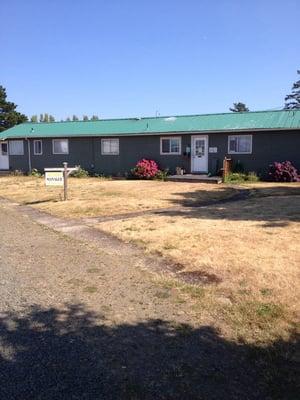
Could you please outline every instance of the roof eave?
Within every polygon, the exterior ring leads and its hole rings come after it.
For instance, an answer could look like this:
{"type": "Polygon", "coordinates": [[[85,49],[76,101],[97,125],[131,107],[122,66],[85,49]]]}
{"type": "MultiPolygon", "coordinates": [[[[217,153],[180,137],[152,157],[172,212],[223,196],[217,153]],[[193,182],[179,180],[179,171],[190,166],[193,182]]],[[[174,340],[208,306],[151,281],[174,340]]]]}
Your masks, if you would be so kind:
{"type": "Polygon", "coordinates": [[[123,133],[114,133],[116,134],[108,133],[99,133],[77,134],[72,134],[52,135],[54,136],[46,135],[35,135],[11,136],[1,137],[0,140],[25,139],[46,138],[69,137],[75,138],[78,137],[82,138],[87,137],[100,137],[104,136],[119,137],[144,136],[163,135],[186,134],[205,134],[214,133],[253,132],[259,132],[282,131],[295,131],[300,130],[299,128],[274,127],[275,128],[236,128],[232,129],[210,130],[202,130],[204,129],[196,130],[190,130],[192,131],[185,130],[150,132],[123,133]]]}

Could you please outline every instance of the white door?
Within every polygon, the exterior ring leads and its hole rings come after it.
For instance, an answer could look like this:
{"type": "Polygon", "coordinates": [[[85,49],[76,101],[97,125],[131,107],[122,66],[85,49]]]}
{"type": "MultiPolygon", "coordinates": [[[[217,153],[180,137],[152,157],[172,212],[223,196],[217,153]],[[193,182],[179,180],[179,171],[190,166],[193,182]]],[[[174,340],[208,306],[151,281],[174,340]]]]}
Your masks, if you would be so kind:
{"type": "Polygon", "coordinates": [[[8,147],[8,142],[0,142],[0,170],[8,170],[9,168],[9,164],[8,147]]]}
{"type": "Polygon", "coordinates": [[[195,172],[207,173],[208,171],[208,137],[206,136],[192,136],[191,147],[191,172],[197,173],[195,172]]]}

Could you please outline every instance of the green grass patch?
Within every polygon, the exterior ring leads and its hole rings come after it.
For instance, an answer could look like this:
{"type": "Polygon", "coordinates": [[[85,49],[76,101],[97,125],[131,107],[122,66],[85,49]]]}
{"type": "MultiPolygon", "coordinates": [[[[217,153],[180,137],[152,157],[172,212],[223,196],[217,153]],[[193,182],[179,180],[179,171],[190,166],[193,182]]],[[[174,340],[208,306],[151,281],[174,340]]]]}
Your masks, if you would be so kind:
{"type": "Polygon", "coordinates": [[[84,282],[83,280],[75,278],[73,278],[69,280],[68,279],[67,283],[74,286],[81,286],[84,282]]]}
{"type": "Polygon", "coordinates": [[[280,317],[283,315],[283,310],[282,306],[274,303],[266,303],[255,301],[249,301],[243,303],[239,305],[239,309],[240,313],[250,321],[271,321],[280,317]]]}
{"type": "Polygon", "coordinates": [[[194,299],[202,299],[205,295],[205,291],[203,287],[199,287],[190,285],[185,285],[187,286],[183,286],[181,289],[183,292],[188,294],[194,299]]]}
{"type": "Polygon", "coordinates": [[[262,288],[260,291],[263,296],[268,296],[272,295],[273,292],[272,289],[266,288],[262,288]]]}
{"type": "Polygon", "coordinates": [[[260,303],[256,308],[256,314],[260,317],[266,320],[271,320],[276,319],[282,316],[283,312],[282,307],[278,305],[271,303],[260,303]]]}
{"type": "Polygon", "coordinates": [[[180,323],[178,324],[174,324],[174,330],[175,330],[177,334],[185,336],[185,335],[189,335],[192,334],[193,330],[193,328],[189,325],[184,323],[180,323]]]}
{"type": "Polygon", "coordinates": [[[96,273],[100,272],[100,269],[98,268],[91,268],[87,269],[87,272],[90,273],[96,273]]]}
{"type": "Polygon", "coordinates": [[[97,292],[97,288],[93,286],[89,286],[84,288],[84,292],[90,293],[94,293],[97,292]]]}
{"type": "Polygon", "coordinates": [[[161,291],[157,291],[154,295],[156,295],[154,296],[161,299],[165,299],[170,297],[170,293],[169,290],[165,290],[161,291]]]}

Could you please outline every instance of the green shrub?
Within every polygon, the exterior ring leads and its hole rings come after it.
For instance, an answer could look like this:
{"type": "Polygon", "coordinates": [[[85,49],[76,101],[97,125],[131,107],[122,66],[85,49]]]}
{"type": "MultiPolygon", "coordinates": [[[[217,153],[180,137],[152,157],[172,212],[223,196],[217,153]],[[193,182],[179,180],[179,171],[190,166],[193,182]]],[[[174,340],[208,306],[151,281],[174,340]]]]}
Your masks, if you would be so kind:
{"type": "Polygon", "coordinates": [[[30,173],[27,174],[30,176],[37,177],[41,177],[42,175],[37,169],[33,168],[30,173]]]}
{"type": "Polygon", "coordinates": [[[84,178],[89,176],[89,172],[84,169],[80,167],[78,167],[80,168],[76,171],[72,173],[72,176],[78,178],[84,178]]]}
{"type": "Polygon", "coordinates": [[[154,179],[156,180],[160,180],[165,181],[169,173],[169,170],[167,169],[163,170],[159,170],[156,175],[154,179]]]}
{"type": "Polygon", "coordinates": [[[255,172],[244,173],[240,173],[234,172],[229,174],[228,174],[225,180],[226,183],[234,183],[253,182],[257,182],[259,181],[259,177],[257,176],[255,172]]]}
{"type": "Polygon", "coordinates": [[[237,183],[244,182],[245,180],[246,175],[244,173],[232,172],[234,173],[230,173],[226,176],[225,181],[227,183],[237,183]]]}
{"type": "Polygon", "coordinates": [[[250,182],[258,182],[260,179],[255,172],[250,172],[247,174],[247,178],[246,180],[250,182]]]}

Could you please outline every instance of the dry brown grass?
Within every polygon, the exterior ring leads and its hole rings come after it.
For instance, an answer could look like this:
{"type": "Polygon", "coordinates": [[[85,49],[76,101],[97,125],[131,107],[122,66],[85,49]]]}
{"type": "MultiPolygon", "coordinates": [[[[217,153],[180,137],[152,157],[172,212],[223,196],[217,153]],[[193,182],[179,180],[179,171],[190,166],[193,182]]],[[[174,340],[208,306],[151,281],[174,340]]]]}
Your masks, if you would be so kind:
{"type": "Polygon", "coordinates": [[[69,199],[68,203],[60,201],[62,197],[62,189],[58,187],[45,187],[43,178],[22,177],[0,177],[0,196],[10,199],[23,204],[28,204],[59,216],[74,218],[109,215],[169,207],[180,205],[187,193],[194,193],[193,202],[200,202],[232,196],[236,189],[225,189],[219,185],[212,185],[193,183],[150,181],[111,180],[96,178],[70,178],[69,183],[69,199]]]}
{"type": "Polygon", "coordinates": [[[62,190],[58,188],[45,188],[43,179],[31,177],[1,177],[0,182],[0,195],[23,204],[28,204],[58,216],[74,218],[109,215],[173,207],[177,209],[128,219],[97,223],[98,228],[115,235],[125,241],[133,242],[150,252],[158,253],[182,267],[178,275],[185,278],[194,276],[200,286],[190,286],[175,280],[159,279],[159,283],[164,286],[171,286],[178,291],[181,301],[191,301],[191,306],[203,323],[210,321],[221,329],[225,335],[248,341],[265,342],[286,336],[296,323],[299,304],[300,228],[300,184],[272,184],[260,183],[241,185],[251,193],[248,200],[226,203],[203,208],[195,207],[208,201],[232,196],[239,188],[222,185],[149,181],[114,181],[91,178],[70,180],[70,199],[67,203],[59,201],[62,190]]]}
{"type": "Polygon", "coordinates": [[[200,272],[200,284],[203,276],[209,278],[202,281],[202,291],[197,302],[202,317],[213,316],[213,320],[218,321],[221,328],[231,336],[266,341],[275,337],[285,335],[297,320],[297,313],[299,309],[300,223],[300,185],[264,185],[255,185],[257,191],[261,188],[262,192],[253,192],[253,197],[248,200],[191,210],[187,213],[175,212],[134,218],[129,220],[104,222],[97,225],[100,229],[112,233],[127,242],[133,242],[143,247],[150,252],[155,252],[183,266],[178,275],[185,276],[187,272],[193,272],[195,276],[200,272]]]}

